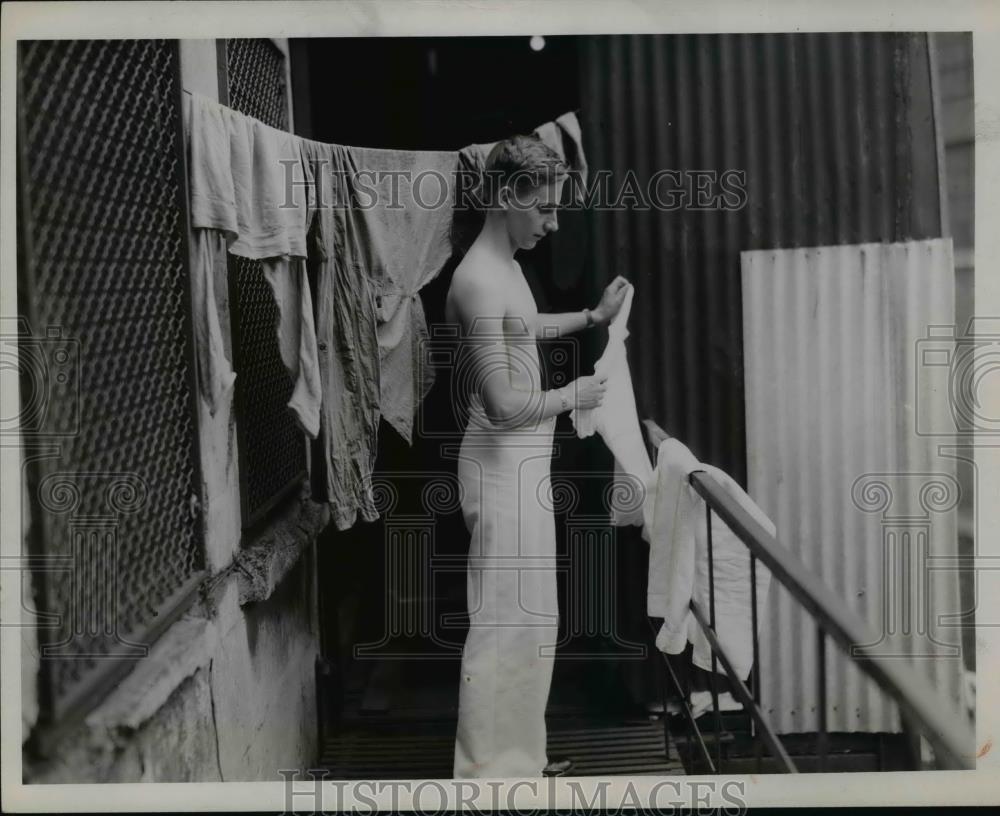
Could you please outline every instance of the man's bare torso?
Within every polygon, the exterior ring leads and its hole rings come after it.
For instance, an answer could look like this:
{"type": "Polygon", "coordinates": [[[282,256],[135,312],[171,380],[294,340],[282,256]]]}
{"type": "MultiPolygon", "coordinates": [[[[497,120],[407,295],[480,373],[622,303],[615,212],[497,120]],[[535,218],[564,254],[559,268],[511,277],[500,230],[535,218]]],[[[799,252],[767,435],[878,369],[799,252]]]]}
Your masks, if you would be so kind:
{"type": "Polygon", "coordinates": [[[472,248],[455,271],[446,299],[445,310],[446,321],[461,326],[461,337],[466,337],[473,329],[473,324],[478,318],[480,333],[483,325],[498,341],[503,338],[510,356],[511,383],[513,387],[535,390],[541,388],[535,329],[539,312],[532,293],[517,263],[494,258],[472,248]],[[469,297],[476,291],[488,290],[495,294],[488,314],[471,314],[467,304],[469,297]]]}

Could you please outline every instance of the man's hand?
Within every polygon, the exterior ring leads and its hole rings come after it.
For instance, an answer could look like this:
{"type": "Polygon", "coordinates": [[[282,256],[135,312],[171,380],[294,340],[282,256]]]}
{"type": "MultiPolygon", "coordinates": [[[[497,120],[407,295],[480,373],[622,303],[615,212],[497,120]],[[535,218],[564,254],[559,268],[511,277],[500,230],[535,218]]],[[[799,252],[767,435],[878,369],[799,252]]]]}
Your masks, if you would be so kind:
{"type": "Polygon", "coordinates": [[[598,305],[592,312],[595,322],[601,325],[609,323],[618,314],[624,301],[629,283],[623,276],[617,276],[605,289],[598,305]]]}
{"type": "Polygon", "coordinates": [[[574,395],[574,407],[578,409],[592,409],[601,405],[606,391],[607,374],[583,376],[573,382],[570,387],[574,395]]]}

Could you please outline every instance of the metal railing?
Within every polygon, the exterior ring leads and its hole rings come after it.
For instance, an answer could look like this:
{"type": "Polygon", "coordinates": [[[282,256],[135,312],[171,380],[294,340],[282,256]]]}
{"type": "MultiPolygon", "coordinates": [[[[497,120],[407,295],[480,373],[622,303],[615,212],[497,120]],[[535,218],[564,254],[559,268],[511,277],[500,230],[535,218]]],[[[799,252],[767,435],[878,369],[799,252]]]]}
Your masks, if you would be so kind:
{"type": "MultiPolygon", "coordinates": [[[[827,638],[832,639],[899,707],[902,721],[909,724],[932,745],[937,767],[948,769],[974,769],[974,736],[971,725],[948,715],[947,707],[940,705],[939,695],[920,676],[891,661],[879,660],[872,647],[859,646],[878,642],[862,617],[847,608],[829,587],[755,520],[712,476],[703,471],[693,471],[689,477],[690,486],[705,500],[709,575],[709,610],[705,610],[692,598],[689,609],[710,645],[712,655],[711,692],[713,701],[715,762],[690,706],[683,700],[680,707],[702,756],[712,773],[721,771],[724,738],[719,701],[717,670],[720,663],[735,694],[752,720],[760,740],[754,740],[758,771],[762,769],[761,742],[768,748],[782,771],[795,773],[799,771],[760,706],[760,662],[757,605],[757,561],[761,562],[815,621],[817,634],[817,709],[819,718],[816,745],[819,769],[827,770],[828,754],[826,663],[827,638]],[[751,691],[735,671],[732,661],[716,635],[714,563],[711,520],[714,512],[747,547],[750,554],[753,658],[751,691]]],[[[650,419],[643,422],[651,448],[656,450],[669,435],[650,419]]],[[[683,687],[668,659],[665,664],[677,689],[683,687]]]]}

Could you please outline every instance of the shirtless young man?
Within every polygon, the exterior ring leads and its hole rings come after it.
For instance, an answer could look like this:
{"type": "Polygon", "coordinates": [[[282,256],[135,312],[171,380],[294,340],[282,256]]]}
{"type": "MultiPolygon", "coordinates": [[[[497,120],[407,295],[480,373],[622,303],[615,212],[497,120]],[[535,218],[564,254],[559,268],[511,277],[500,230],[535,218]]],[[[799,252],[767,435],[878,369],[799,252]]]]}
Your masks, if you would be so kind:
{"type": "Polygon", "coordinates": [[[555,416],[564,411],[598,407],[604,397],[606,377],[584,376],[559,389],[542,391],[536,336],[563,336],[595,324],[606,324],[619,312],[628,284],[620,276],[607,287],[596,309],[570,313],[540,315],[514,254],[518,249],[529,249],[558,228],[556,211],[567,168],[538,137],[515,137],[495,145],[486,162],[487,216],[482,230],[455,271],[446,300],[446,320],[461,327],[462,354],[470,355],[470,410],[458,462],[463,514],[471,534],[467,587],[470,627],[463,653],[454,777],[540,777],[547,763],[545,713],[552,672],[558,624],[554,518],[547,500],[555,416]]]}

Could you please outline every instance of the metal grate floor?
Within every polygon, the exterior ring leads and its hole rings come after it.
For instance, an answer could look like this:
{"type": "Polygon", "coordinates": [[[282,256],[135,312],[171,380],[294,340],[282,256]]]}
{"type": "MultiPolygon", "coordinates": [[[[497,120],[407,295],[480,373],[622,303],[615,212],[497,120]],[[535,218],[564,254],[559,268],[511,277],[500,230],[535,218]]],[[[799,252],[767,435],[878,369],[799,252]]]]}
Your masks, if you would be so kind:
{"type": "MultiPolygon", "coordinates": [[[[354,723],[342,733],[327,740],[323,748],[320,766],[329,770],[334,779],[451,779],[454,747],[454,721],[437,721],[420,723],[354,723]]],[[[573,776],[657,775],[683,776],[685,772],[674,745],[665,755],[662,724],[648,719],[623,720],[561,719],[549,721],[549,756],[568,756],[574,760],[573,776]]]]}

